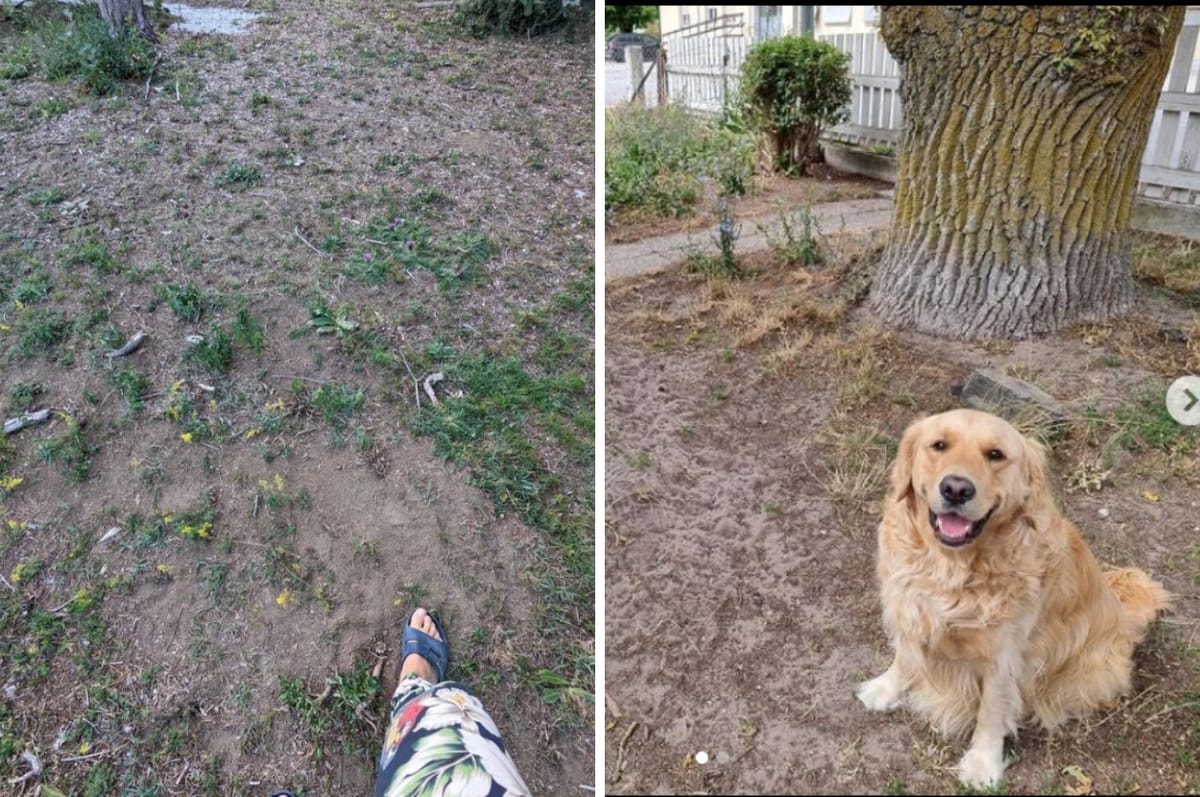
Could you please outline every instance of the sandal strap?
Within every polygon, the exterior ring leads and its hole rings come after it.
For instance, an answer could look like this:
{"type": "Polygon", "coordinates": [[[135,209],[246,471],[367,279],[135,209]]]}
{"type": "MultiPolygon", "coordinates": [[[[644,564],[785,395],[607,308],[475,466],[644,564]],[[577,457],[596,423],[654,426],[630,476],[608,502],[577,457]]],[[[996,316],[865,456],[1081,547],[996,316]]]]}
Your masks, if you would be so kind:
{"type": "Polygon", "coordinates": [[[428,612],[441,639],[437,639],[411,626],[412,611],[406,619],[402,637],[401,666],[408,655],[415,654],[422,656],[432,665],[436,673],[438,682],[443,681],[448,668],[449,658],[449,649],[446,634],[438,617],[433,612],[428,612]]]}

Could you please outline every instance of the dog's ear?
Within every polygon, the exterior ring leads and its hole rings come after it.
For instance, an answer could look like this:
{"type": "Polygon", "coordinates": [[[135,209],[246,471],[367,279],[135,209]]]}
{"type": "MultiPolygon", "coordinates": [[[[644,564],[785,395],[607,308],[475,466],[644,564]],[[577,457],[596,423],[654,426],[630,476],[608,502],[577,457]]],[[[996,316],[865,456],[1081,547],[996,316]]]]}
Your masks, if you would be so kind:
{"type": "Polygon", "coordinates": [[[913,464],[921,431],[922,421],[916,421],[908,427],[901,440],[891,473],[891,493],[896,501],[904,501],[912,496],[914,490],[912,482],[913,464]]]}

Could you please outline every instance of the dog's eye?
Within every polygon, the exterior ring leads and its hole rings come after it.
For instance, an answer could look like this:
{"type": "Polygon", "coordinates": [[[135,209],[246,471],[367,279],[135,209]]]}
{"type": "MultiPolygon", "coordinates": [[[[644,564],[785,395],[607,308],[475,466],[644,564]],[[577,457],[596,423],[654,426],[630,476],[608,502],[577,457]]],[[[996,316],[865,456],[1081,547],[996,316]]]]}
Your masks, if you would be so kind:
{"type": "Polygon", "coordinates": [[[998,449],[991,449],[986,454],[987,458],[992,461],[1002,461],[1006,458],[1004,453],[998,449]]]}
{"type": "Polygon", "coordinates": [[[937,440],[930,446],[936,451],[943,451],[947,449],[947,444],[945,440],[937,440]]]}

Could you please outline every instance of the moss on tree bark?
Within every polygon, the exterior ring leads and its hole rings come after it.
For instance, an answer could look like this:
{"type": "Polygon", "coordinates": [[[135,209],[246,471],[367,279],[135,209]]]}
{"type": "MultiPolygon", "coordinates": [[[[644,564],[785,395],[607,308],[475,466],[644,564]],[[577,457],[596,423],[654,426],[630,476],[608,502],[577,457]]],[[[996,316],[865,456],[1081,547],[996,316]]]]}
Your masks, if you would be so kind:
{"type": "Polygon", "coordinates": [[[1132,297],[1130,249],[1125,237],[1148,129],[1184,15],[1184,7],[979,7],[892,7],[882,10],[881,34],[903,70],[900,92],[905,108],[891,236],[872,288],[872,307],[889,323],[957,338],[1022,338],[1051,332],[1078,321],[1108,319],[1129,309],[1132,297]]]}

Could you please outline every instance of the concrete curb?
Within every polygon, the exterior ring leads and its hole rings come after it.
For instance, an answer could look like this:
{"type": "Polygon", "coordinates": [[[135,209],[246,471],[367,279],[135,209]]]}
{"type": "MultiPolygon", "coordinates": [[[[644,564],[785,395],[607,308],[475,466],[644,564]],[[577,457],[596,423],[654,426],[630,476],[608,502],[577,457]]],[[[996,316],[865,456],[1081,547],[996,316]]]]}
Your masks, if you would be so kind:
{"type": "MultiPolygon", "coordinates": [[[[606,244],[604,251],[605,282],[664,271],[682,264],[689,248],[696,247],[716,251],[710,235],[716,224],[691,232],[676,233],[623,244],[606,244]]],[[[812,209],[823,234],[887,228],[891,218],[892,202],[890,198],[852,200],[815,205],[812,209]]],[[[767,237],[754,222],[743,222],[741,235],[736,246],[738,252],[759,251],[768,247],[767,237]]],[[[779,220],[775,218],[763,225],[774,234],[779,232],[779,220]]]]}

